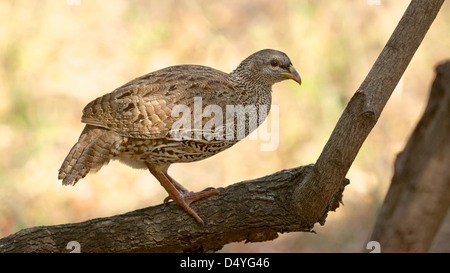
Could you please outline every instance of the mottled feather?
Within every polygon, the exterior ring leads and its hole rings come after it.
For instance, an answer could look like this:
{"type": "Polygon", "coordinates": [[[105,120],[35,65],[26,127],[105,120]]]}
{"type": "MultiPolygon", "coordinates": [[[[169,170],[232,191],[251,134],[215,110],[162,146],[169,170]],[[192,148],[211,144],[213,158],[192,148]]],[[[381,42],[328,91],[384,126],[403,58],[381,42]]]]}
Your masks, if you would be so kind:
{"type": "Polygon", "coordinates": [[[292,79],[300,83],[300,77],[293,67],[287,55],[279,51],[267,49],[256,52],[247,58],[230,74],[208,67],[195,65],[182,65],[165,68],[137,78],[89,103],[83,110],[82,120],[86,125],[77,142],[70,151],[59,170],[58,177],[64,185],[74,184],[89,173],[97,171],[111,160],[115,159],[137,168],[148,168],[169,193],[169,198],[173,199],[199,222],[203,223],[200,217],[189,207],[189,203],[212,194],[218,194],[216,190],[208,189],[198,193],[189,192],[166,173],[171,163],[196,161],[210,157],[232,146],[240,140],[238,133],[242,132],[245,137],[265,119],[270,109],[272,85],[286,79],[292,79]],[[227,106],[255,106],[245,114],[245,125],[238,124],[236,116],[231,115],[231,123],[227,123],[227,106]],[[173,133],[174,126],[189,116],[191,126],[185,138],[175,137],[173,133]],[[215,130],[227,134],[225,138],[210,138],[204,133],[211,133],[204,128],[212,118],[216,120],[222,118],[222,124],[214,124],[215,130]],[[219,106],[222,111],[205,114],[206,106],[219,106]],[[186,111],[182,114],[176,112],[176,106],[184,106],[186,111]],[[199,97],[201,101],[201,109],[197,109],[199,97]],[[260,113],[260,109],[267,110],[260,113]]]}

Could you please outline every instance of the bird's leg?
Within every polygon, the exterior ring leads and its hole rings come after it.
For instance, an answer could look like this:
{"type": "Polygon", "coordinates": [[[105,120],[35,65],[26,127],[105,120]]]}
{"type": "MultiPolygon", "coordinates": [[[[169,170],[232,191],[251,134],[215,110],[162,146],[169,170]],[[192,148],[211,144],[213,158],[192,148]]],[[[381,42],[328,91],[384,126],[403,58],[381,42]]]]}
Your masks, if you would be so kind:
{"type": "MultiPolygon", "coordinates": [[[[168,193],[169,195],[168,199],[172,199],[188,213],[194,217],[200,224],[204,225],[203,221],[198,215],[189,205],[192,202],[205,197],[218,193],[218,191],[214,189],[214,190],[203,191],[196,193],[190,192],[188,191],[167,174],[167,171],[157,170],[148,164],[147,166],[152,174],[154,175],[168,193]]],[[[165,202],[167,201],[166,197],[165,202]]]]}
{"type": "Polygon", "coordinates": [[[170,181],[180,192],[185,193],[189,192],[185,187],[180,184],[175,180],[166,172],[165,175],[170,181]]]}

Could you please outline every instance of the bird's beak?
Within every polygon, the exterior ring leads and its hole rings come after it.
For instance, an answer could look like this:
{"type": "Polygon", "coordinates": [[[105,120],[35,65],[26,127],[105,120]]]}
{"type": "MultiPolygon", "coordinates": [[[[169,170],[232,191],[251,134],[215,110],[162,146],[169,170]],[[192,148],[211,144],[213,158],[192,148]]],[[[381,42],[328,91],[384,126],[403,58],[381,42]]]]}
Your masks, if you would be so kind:
{"type": "Polygon", "coordinates": [[[299,74],[291,64],[288,69],[289,69],[289,73],[282,73],[286,78],[291,79],[297,82],[301,85],[301,78],[299,74]]]}

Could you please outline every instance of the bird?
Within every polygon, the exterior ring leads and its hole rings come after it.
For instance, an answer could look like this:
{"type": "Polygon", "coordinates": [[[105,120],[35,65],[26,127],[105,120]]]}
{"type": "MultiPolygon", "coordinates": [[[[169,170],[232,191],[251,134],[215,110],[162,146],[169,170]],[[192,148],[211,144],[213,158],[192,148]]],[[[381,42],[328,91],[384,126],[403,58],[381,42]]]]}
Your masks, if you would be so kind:
{"type": "Polygon", "coordinates": [[[270,109],[272,98],[272,86],[276,83],[290,79],[301,85],[301,77],[285,53],[272,49],[263,49],[252,54],[243,60],[230,74],[205,66],[188,64],[171,66],[143,75],[88,103],[82,111],[81,121],[85,126],[78,140],[67,155],[58,172],[58,178],[65,185],[74,185],[89,173],[95,173],[112,160],[117,160],[134,168],[147,169],[157,179],[169,195],[164,200],[164,205],[171,199],[203,226],[205,221],[189,206],[192,202],[220,193],[216,188],[210,187],[198,192],[189,191],[168,174],[168,169],[171,164],[199,161],[210,157],[233,146],[265,120],[270,109]],[[243,113],[245,123],[240,123],[238,115],[221,114],[218,110],[229,109],[230,106],[249,107],[247,113],[243,113]],[[210,114],[204,112],[208,109],[213,109],[210,114]],[[213,129],[216,134],[206,134],[213,129]]]}

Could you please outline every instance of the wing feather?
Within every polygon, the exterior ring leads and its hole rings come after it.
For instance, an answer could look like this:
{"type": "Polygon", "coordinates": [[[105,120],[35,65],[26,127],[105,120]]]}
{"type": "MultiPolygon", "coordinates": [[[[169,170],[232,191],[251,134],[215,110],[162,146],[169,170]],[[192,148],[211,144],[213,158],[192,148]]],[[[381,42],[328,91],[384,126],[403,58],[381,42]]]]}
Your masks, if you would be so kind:
{"type": "MultiPolygon", "coordinates": [[[[110,129],[123,136],[148,139],[168,137],[173,124],[183,116],[172,117],[172,109],[177,105],[186,105],[192,109],[195,97],[202,97],[203,109],[208,105],[217,104],[218,98],[225,94],[232,94],[236,88],[232,83],[228,74],[205,66],[188,65],[170,67],[147,74],[133,80],[111,92],[92,101],[83,110],[82,122],[88,124],[110,129]]],[[[223,107],[232,102],[222,98],[219,106],[223,107]]],[[[232,95],[229,100],[233,100],[232,95]]]]}

